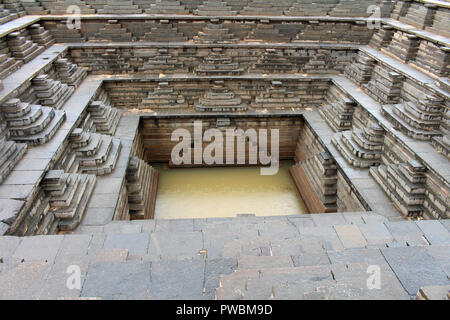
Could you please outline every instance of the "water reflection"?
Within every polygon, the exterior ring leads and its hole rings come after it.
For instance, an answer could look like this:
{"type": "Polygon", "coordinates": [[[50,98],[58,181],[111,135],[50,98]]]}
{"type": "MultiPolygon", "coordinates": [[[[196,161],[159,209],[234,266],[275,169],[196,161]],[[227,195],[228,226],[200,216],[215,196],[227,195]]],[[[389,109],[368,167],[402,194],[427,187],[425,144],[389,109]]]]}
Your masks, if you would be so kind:
{"type": "Polygon", "coordinates": [[[260,175],[260,167],[196,168],[163,169],[162,165],[152,165],[160,171],[155,214],[155,218],[162,219],[196,218],[215,217],[233,217],[237,214],[253,213],[259,216],[289,215],[306,213],[307,210],[302,200],[297,194],[296,188],[287,169],[294,163],[286,161],[281,163],[280,168],[277,175],[269,176],[260,175]]]}

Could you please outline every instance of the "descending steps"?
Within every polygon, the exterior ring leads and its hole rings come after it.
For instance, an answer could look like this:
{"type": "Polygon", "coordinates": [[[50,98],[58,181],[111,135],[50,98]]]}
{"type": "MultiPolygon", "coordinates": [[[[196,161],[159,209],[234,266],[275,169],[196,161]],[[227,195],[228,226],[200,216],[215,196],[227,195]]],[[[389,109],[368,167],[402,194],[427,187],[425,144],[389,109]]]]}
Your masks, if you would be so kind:
{"type": "Polygon", "coordinates": [[[57,221],[58,231],[69,231],[74,230],[82,220],[86,207],[94,188],[96,180],[96,175],[76,174],[65,173],[61,170],[49,170],[41,183],[42,188],[46,193],[49,199],[50,210],[52,214],[57,221]]]}
{"type": "Polygon", "coordinates": [[[235,94],[226,87],[224,85],[224,81],[214,81],[214,85],[205,93],[204,97],[200,98],[197,104],[195,104],[195,109],[199,111],[242,111],[247,109],[247,104],[242,103],[242,99],[239,97],[235,97],[235,94]]]}
{"type": "Polygon", "coordinates": [[[11,140],[34,145],[44,144],[50,140],[64,121],[66,116],[64,111],[52,109],[54,108],[38,105],[32,105],[28,103],[22,102],[18,99],[9,99],[1,108],[7,125],[11,140]]]}
{"type": "Polygon", "coordinates": [[[373,122],[369,124],[369,126],[362,129],[355,129],[351,131],[346,131],[337,133],[332,137],[332,142],[348,163],[355,167],[367,168],[371,166],[375,166],[381,163],[381,158],[383,146],[384,135],[384,131],[380,126],[373,122]]]}
{"type": "Polygon", "coordinates": [[[48,74],[42,74],[44,75],[39,75],[32,79],[32,86],[40,103],[44,105],[52,107],[56,109],[61,109],[62,107],[74,92],[75,88],[59,81],[52,79],[48,74]]]}
{"type": "Polygon", "coordinates": [[[155,207],[159,172],[144,161],[137,157],[132,157],[129,162],[126,175],[126,187],[128,195],[129,212],[131,220],[140,219],[153,219],[155,207]]]}
{"type": "Polygon", "coordinates": [[[74,129],[69,138],[70,146],[65,155],[61,160],[60,167],[67,172],[75,172],[88,174],[103,175],[111,173],[114,169],[122,146],[120,140],[111,136],[97,133],[84,132],[82,129],[74,129]]]}
{"type": "Polygon", "coordinates": [[[87,109],[88,112],[92,121],[95,126],[95,132],[108,135],[114,135],[117,128],[120,120],[121,114],[119,110],[103,103],[100,101],[94,101],[90,103],[87,109]]]}
{"type": "Polygon", "coordinates": [[[8,132],[7,128],[6,123],[2,115],[0,113],[0,183],[5,179],[17,163],[18,163],[25,153],[27,149],[27,144],[16,143],[13,141],[8,141],[8,132]]]}
{"type": "Polygon", "coordinates": [[[407,162],[409,163],[391,164],[387,166],[383,165],[370,168],[370,173],[377,182],[389,197],[398,210],[408,217],[422,217],[424,212],[425,188],[425,174],[426,168],[413,159],[407,162]]]}

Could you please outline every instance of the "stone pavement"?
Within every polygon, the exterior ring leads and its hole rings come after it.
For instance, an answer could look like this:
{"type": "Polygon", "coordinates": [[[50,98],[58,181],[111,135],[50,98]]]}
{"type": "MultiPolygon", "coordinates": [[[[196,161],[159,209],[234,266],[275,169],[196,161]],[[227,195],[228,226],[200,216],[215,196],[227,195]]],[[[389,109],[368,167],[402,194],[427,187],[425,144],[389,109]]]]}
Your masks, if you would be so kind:
{"type": "Polygon", "coordinates": [[[420,287],[450,286],[450,237],[448,221],[407,221],[391,222],[377,213],[332,213],[313,215],[273,217],[258,217],[246,215],[234,218],[117,221],[111,222],[93,232],[83,227],[78,228],[76,234],[27,237],[0,237],[0,299],[51,299],[91,297],[106,299],[407,299],[414,298],[420,287]],[[381,289],[368,289],[367,284],[369,265],[380,271],[381,289]],[[81,288],[68,289],[67,282],[71,282],[79,270],[81,288]]]}

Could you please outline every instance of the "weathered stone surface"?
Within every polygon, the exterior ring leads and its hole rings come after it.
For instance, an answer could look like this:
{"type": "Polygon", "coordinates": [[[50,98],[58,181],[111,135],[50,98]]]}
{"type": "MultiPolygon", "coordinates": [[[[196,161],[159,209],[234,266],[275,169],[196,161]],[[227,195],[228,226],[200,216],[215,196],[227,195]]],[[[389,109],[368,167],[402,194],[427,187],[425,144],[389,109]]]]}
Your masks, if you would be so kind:
{"type": "Polygon", "coordinates": [[[99,297],[105,299],[150,299],[150,283],[151,263],[147,262],[142,262],[128,261],[126,262],[101,262],[93,264],[89,269],[81,293],[81,297],[99,297]]]}
{"type": "Polygon", "coordinates": [[[385,258],[407,292],[411,295],[415,295],[419,289],[421,287],[425,285],[448,285],[449,283],[447,276],[439,266],[435,263],[433,258],[428,254],[426,249],[422,247],[406,247],[402,248],[390,248],[382,249],[382,252],[385,258]]]}
{"type": "Polygon", "coordinates": [[[187,260],[171,260],[155,262],[152,263],[152,268],[150,286],[151,297],[156,299],[177,300],[201,300],[203,297],[203,292],[205,276],[205,261],[199,257],[195,259],[187,260]]]}

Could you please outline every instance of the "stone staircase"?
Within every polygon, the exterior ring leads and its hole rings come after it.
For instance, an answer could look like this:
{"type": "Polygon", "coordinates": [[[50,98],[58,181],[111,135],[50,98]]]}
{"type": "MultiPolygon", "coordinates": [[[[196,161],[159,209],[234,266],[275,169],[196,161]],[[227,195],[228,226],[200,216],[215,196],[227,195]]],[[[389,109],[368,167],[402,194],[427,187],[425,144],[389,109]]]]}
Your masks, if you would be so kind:
{"type": "Polygon", "coordinates": [[[300,97],[296,94],[294,90],[289,90],[283,86],[283,82],[279,81],[272,81],[270,86],[258,96],[255,99],[254,106],[262,108],[287,108],[291,107],[294,108],[298,108],[300,104],[300,97]]]}
{"type": "Polygon", "coordinates": [[[318,110],[322,117],[335,132],[343,131],[351,129],[352,125],[354,110],[356,106],[356,102],[352,99],[337,86],[334,85],[329,88],[325,97],[326,103],[318,110]]]}
{"type": "Polygon", "coordinates": [[[383,146],[384,134],[384,130],[374,122],[373,122],[363,129],[355,129],[351,131],[346,131],[337,133],[332,137],[332,142],[347,162],[353,166],[356,167],[366,168],[380,164],[383,146]]]}
{"type": "Polygon", "coordinates": [[[199,98],[198,104],[195,104],[195,109],[199,111],[242,111],[247,109],[247,104],[242,103],[242,99],[239,97],[235,97],[235,94],[231,90],[224,86],[224,81],[214,81],[213,86],[205,93],[204,97],[199,98]]]}
{"type": "Polygon", "coordinates": [[[59,163],[59,167],[63,169],[66,172],[75,172],[88,174],[103,175],[111,173],[114,169],[122,146],[120,140],[111,136],[97,133],[86,132],[79,128],[72,131],[69,138],[70,148],[63,156],[59,163]]]}
{"type": "Polygon", "coordinates": [[[225,2],[218,0],[206,0],[200,5],[199,5],[197,9],[193,10],[194,15],[205,16],[229,16],[236,15],[238,11],[233,11],[231,6],[230,6],[225,2]]]}
{"type": "Polygon", "coordinates": [[[114,135],[118,126],[121,116],[121,112],[117,109],[105,104],[100,101],[92,101],[88,107],[87,110],[90,116],[95,127],[95,132],[102,134],[109,135],[114,135]]]}
{"type": "Polygon", "coordinates": [[[11,140],[22,143],[26,143],[32,145],[39,145],[48,142],[54,135],[64,121],[66,116],[65,111],[57,110],[49,107],[22,102],[18,99],[9,99],[1,108],[7,125],[11,140]]]}
{"type": "Polygon", "coordinates": [[[177,56],[173,56],[170,54],[168,49],[158,49],[156,53],[150,56],[148,60],[143,66],[144,72],[153,73],[160,73],[164,74],[169,73],[173,73],[188,72],[188,69],[184,66],[183,62],[179,61],[177,56]]]}
{"type": "Polygon", "coordinates": [[[284,11],[285,15],[292,16],[324,16],[328,15],[331,10],[335,7],[339,0],[329,0],[325,1],[309,0],[298,0],[287,10],[284,11]]]}
{"type": "Polygon", "coordinates": [[[425,177],[426,168],[414,159],[406,163],[383,165],[370,168],[370,173],[392,201],[396,208],[406,216],[415,218],[423,216],[424,210],[423,205],[425,198],[425,185],[426,175],[425,177]]]}
{"type": "Polygon", "coordinates": [[[189,14],[189,11],[185,9],[184,5],[182,5],[180,1],[172,0],[156,0],[156,2],[150,5],[150,8],[145,10],[145,13],[150,14],[189,14]]]}
{"type": "Polygon", "coordinates": [[[222,53],[222,48],[213,48],[211,54],[204,58],[204,62],[197,67],[195,71],[197,75],[208,76],[233,75],[239,75],[244,73],[243,69],[239,67],[239,62],[233,62],[233,59],[227,55],[222,53]]]}
{"type": "Polygon", "coordinates": [[[149,91],[147,97],[143,99],[139,106],[139,107],[144,109],[147,108],[187,108],[188,105],[184,97],[174,90],[174,88],[170,86],[168,82],[159,82],[157,87],[153,91],[149,91]]]}
{"type": "Polygon", "coordinates": [[[36,77],[32,79],[31,83],[34,91],[39,102],[44,105],[52,107],[58,110],[62,108],[62,107],[74,92],[75,88],[69,85],[53,79],[47,74],[43,74],[36,77]]]}
{"type": "MultiPolygon", "coordinates": [[[[78,225],[81,221],[87,205],[94,188],[96,180],[96,176],[83,174],[66,173],[62,170],[49,170],[46,174],[41,183],[42,189],[47,193],[51,214],[46,215],[52,217],[57,223],[57,230],[62,231],[68,231],[75,230],[78,225]]],[[[54,233],[49,230],[51,232],[38,232],[38,234],[47,233],[54,233]]]]}
{"type": "Polygon", "coordinates": [[[217,23],[215,20],[211,20],[212,23],[208,23],[207,26],[202,29],[193,39],[194,42],[208,44],[220,44],[237,43],[238,39],[234,38],[233,34],[229,32],[229,29],[224,27],[223,24],[217,23]]]}
{"type": "Polygon", "coordinates": [[[0,183],[5,179],[17,163],[18,163],[25,153],[27,149],[27,144],[16,143],[13,141],[8,141],[8,132],[6,122],[0,113],[0,183]]]}
{"type": "Polygon", "coordinates": [[[130,219],[132,220],[137,219],[153,219],[156,201],[157,188],[158,184],[159,171],[155,169],[143,160],[137,157],[132,157],[127,168],[126,179],[130,219]]]}
{"type": "Polygon", "coordinates": [[[32,60],[38,55],[44,51],[45,47],[37,44],[30,40],[28,40],[19,32],[13,32],[7,35],[7,40],[8,46],[10,50],[13,57],[18,60],[22,60],[24,64],[32,60]]]}
{"type": "Polygon", "coordinates": [[[87,70],[75,64],[71,63],[68,59],[60,58],[55,61],[54,64],[57,73],[60,80],[64,83],[74,87],[78,87],[81,82],[85,79],[87,75],[87,70]]]}
{"type": "Polygon", "coordinates": [[[51,46],[55,41],[49,31],[47,30],[39,24],[34,24],[29,27],[29,33],[31,37],[32,41],[45,48],[47,48],[51,46]]]}

